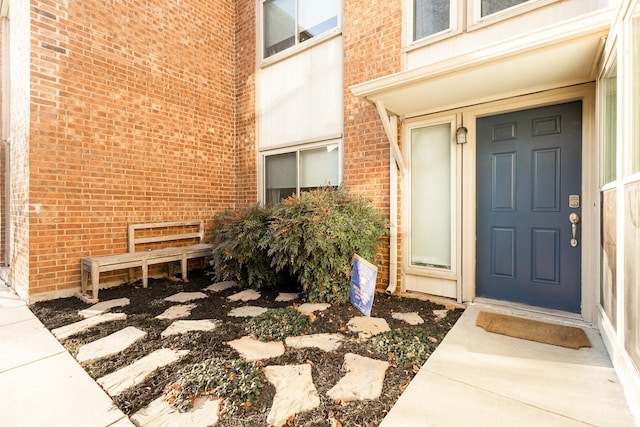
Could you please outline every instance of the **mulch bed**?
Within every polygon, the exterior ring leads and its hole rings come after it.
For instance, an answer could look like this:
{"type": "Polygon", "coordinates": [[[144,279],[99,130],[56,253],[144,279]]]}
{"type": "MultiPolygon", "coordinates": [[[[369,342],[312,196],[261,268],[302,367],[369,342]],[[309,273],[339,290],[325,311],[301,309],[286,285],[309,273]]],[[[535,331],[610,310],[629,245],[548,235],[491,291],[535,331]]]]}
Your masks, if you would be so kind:
{"type": "MultiPolygon", "coordinates": [[[[239,291],[239,287],[216,293],[208,293],[210,298],[193,301],[197,306],[188,319],[221,319],[223,325],[210,332],[194,332],[161,339],[160,333],[171,324],[172,320],[159,320],[154,318],[174,303],[165,302],[164,298],[179,292],[200,291],[212,283],[211,277],[198,270],[189,273],[189,283],[167,279],[149,279],[149,286],[146,290],[138,283],[99,291],[101,301],[125,297],[130,299],[130,305],[111,310],[128,314],[126,320],[104,323],[67,339],[63,344],[74,356],[80,346],[108,335],[127,326],[134,326],[146,332],[147,337],[117,355],[99,360],[83,367],[95,379],[128,365],[153,351],[163,347],[190,350],[189,354],[175,363],[156,371],[140,385],[133,387],[114,399],[114,403],[127,415],[131,415],[161,395],[164,389],[176,381],[178,370],[212,357],[235,359],[240,355],[225,343],[245,336],[246,318],[227,317],[231,309],[246,305],[255,305],[263,307],[285,307],[305,302],[301,299],[293,302],[274,302],[279,292],[296,292],[297,289],[263,289],[261,299],[247,303],[228,301],[226,297],[239,291]]],[[[308,334],[340,332],[348,338],[338,350],[329,353],[316,349],[295,350],[289,347],[283,356],[263,361],[265,365],[311,364],[313,380],[321,400],[320,406],[312,411],[298,414],[289,421],[292,426],[378,426],[419,369],[411,364],[399,364],[391,359],[386,375],[381,396],[376,400],[349,402],[334,402],[325,395],[345,374],[341,369],[346,352],[387,361],[389,356],[378,352],[371,342],[357,339],[357,335],[347,330],[346,325],[351,318],[361,316],[360,311],[349,305],[331,307],[323,312],[317,312],[308,334]]],[[[391,318],[393,312],[416,312],[425,320],[424,324],[412,327],[425,329],[437,334],[446,334],[462,314],[462,309],[454,309],[442,320],[436,319],[431,311],[446,308],[441,305],[426,301],[377,293],[375,297],[371,316],[385,318],[391,329],[409,327],[407,323],[391,318]]],[[[30,308],[49,330],[84,319],[76,312],[90,306],[73,297],[33,304],[30,308]]],[[[239,415],[221,417],[218,427],[264,426],[276,389],[267,383],[258,401],[239,415]]]]}

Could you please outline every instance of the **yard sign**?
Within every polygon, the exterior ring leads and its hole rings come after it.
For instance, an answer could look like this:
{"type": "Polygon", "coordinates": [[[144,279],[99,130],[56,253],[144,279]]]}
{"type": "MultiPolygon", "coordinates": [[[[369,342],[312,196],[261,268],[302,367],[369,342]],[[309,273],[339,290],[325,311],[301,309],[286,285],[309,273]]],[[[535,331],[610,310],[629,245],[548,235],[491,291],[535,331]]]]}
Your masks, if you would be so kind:
{"type": "Polygon", "coordinates": [[[350,299],[352,304],[367,316],[370,316],[371,308],[373,303],[376,284],[377,267],[359,256],[354,254],[353,270],[350,287],[350,299]]]}

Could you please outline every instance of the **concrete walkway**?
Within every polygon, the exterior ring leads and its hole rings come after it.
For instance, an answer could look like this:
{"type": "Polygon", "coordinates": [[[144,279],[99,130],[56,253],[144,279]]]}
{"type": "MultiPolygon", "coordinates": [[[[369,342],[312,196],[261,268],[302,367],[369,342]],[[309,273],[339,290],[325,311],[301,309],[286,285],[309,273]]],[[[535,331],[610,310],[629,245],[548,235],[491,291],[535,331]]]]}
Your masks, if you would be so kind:
{"type": "Polygon", "coordinates": [[[18,426],[25,427],[57,426],[74,427],[125,427],[133,425],[121,411],[114,406],[110,398],[31,312],[24,301],[20,300],[12,290],[0,283],[0,385],[2,389],[2,398],[0,398],[0,425],[10,427],[18,426]]]}
{"type": "MultiPolygon", "coordinates": [[[[504,308],[472,304],[416,376],[380,426],[387,427],[416,426],[496,426],[527,425],[582,426],[589,425],[636,426],[624,399],[623,392],[597,331],[586,327],[587,333],[593,345],[592,349],[570,350],[491,334],[475,326],[475,320],[480,309],[505,312],[504,308]]],[[[111,400],[11,290],[0,283],[0,384],[4,393],[0,403],[0,424],[4,426],[37,427],[44,426],[121,427],[133,425],[121,411],[114,407],[111,400]]]]}
{"type": "Polygon", "coordinates": [[[555,323],[561,319],[489,304],[471,304],[406,389],[382,423],[380,427],[447,426],[618,426],[633,427],[637,421],[632,417],[621,386],[598,331],[578,321],[572,321],[571,326],[583,327],[593,347],[575,350],[513,338],[487,332],[474,324],[480,310],[512,315],[519,315],[555,323]]]}

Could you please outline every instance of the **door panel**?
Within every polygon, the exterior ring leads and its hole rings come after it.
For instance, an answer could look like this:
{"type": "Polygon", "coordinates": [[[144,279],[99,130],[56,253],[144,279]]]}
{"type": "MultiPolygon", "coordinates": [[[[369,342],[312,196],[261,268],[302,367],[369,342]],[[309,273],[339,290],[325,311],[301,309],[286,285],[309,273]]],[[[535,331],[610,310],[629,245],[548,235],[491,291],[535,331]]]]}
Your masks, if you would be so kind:
{"type": "MultiPolygon", "coordinates": [[[[581,288],[581,271],[580,243],[575,247],[571,246],[572,233],[569,215],[573,213],[581,214],[581,209],[569,207],[569,195],[581,195],[581,126],[582,106],[581,101],[477,119],[477,249],[476,285],[477,295],[575,312],[580,312],[581,288]]],[[[579,222],[576,239],[580,242],[579,222]]]]}

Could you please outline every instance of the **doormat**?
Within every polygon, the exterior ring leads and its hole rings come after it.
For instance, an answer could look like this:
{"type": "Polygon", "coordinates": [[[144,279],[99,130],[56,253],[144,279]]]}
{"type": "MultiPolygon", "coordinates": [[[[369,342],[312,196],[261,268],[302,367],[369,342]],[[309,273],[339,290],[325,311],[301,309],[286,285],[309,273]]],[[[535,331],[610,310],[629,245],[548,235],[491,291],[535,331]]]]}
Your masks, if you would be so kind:
{"type": "Polygon", "coordinates": [[[565,326],[511,316],[481,311],[478,316],[476,324],[489,332],[491,332],[513,337],[569,348],[576,349],[583,347],[591,347],[591,344],[583,329],[576,327],[565,326]]]}

